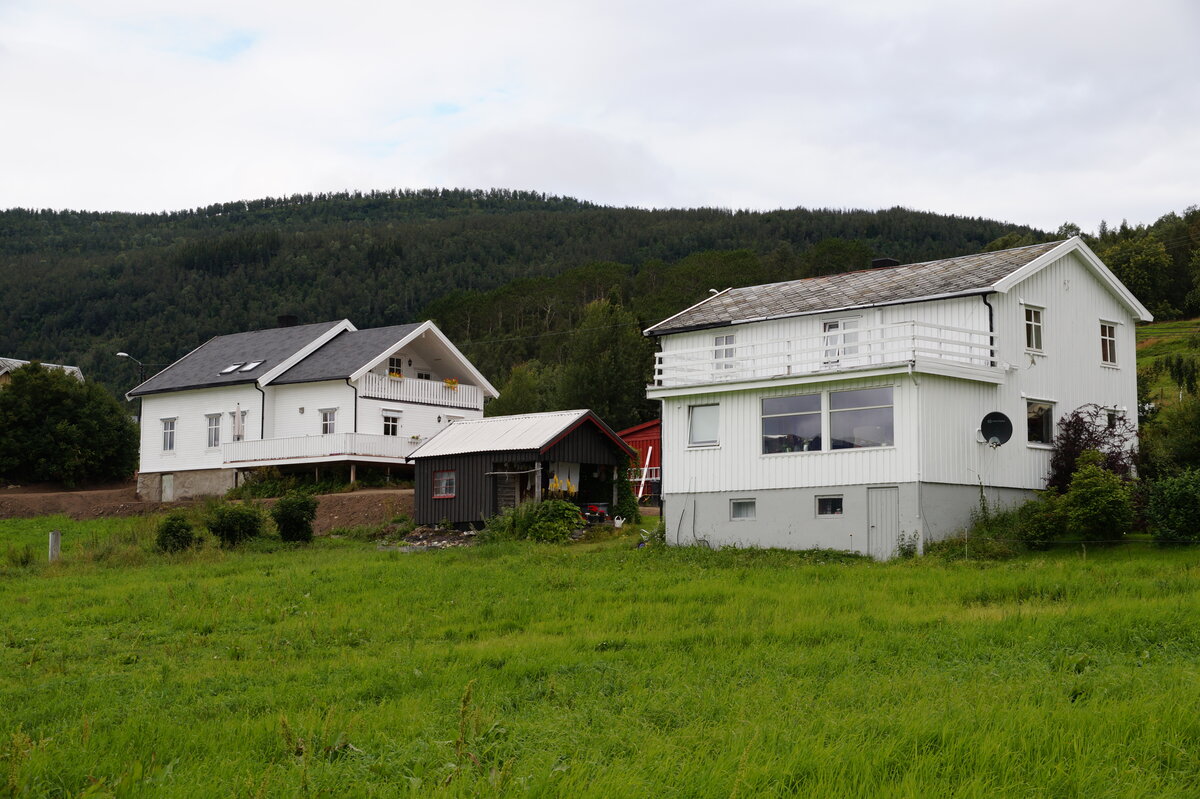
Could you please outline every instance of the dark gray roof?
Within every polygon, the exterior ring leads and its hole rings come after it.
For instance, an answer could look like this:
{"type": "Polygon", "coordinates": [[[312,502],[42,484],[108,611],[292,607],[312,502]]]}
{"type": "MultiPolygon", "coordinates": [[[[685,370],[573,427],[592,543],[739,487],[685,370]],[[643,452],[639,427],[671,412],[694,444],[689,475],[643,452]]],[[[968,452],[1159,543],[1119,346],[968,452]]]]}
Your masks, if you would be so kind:
{"type": "Polygon", "coordinates": [[[278,384],[310,382],[348,378],[359,369],[420,327],[421,323],[409,324],[355,331],[346,331],[341,333],[272,382],[278,384]]]}
{"type": "Polygon", "coordinates": [[[247,332],[215,337],[129,392],[128,397],[178,390],[211,387],[252,382],[290,358],[304,347],[345,320],[247,332]],[[228,374],[220,374],[223,370],[236,363],[251,363],[261,361],[252,371],[236,370],[228,374]]]}
{"type": "Polygon", "coordinates": [[[824,311],[903,303],[926,298],[978,293],[988,290],[994,283],[1064,243],[1057,241],[1048,243],[927,262],[866,270],[771,284],[730,289],[647,329],[646,335],[662,335],[755,320],[800,315],[824,311]]]}

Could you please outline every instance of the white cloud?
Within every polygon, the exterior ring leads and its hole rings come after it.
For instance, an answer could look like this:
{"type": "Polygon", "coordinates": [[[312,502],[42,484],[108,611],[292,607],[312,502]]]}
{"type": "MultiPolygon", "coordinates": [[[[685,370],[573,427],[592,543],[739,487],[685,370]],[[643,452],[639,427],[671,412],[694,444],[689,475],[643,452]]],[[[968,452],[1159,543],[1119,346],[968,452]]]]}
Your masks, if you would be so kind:
{"type": "Polygon", "coordinates": [[[1190,0],[1171,0],[1135,7],[1113,0],[1081,5],[1063,0],[1000,2],[710,2],[324,3],[215,0],[191,9],[144,0],[26,2],[0,3],[0,175],[0,206],[152,210],[303,191],[441,185],[528,188],[611,204],[746,207],[912,207],[1055,227],[1067,218],[1090,229],[1102,218],[1145,222],[1197,202],[1200,166],[1190,134],[1200,122],[1193,77],[1200,69],[1195,39],[1200,13],[1190,0]]]}

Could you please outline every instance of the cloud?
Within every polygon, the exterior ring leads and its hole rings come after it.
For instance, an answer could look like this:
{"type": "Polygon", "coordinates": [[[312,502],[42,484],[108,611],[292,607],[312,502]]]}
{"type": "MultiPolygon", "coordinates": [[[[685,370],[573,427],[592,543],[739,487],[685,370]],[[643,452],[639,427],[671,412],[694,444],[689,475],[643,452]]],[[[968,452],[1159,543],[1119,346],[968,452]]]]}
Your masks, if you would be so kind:
{"type": "Polygon", "coordinates": [[[300,191],[426,186],[520,187],[613,204],[768,208],[905,206],[1054,227],[1068,219],[1091,228],[1102,218],[1145,222],[1196,202],[1200,165],[1189,135],[1200,123],[1194,80],[1200,61],[1194,42],[1200,7],[1185,0],[1140,5],[1100,0],[1084,8],[1066,0],[966,4],[941,0],[833,2],[549,2],[413,4],[214,1],[185,10],[148,0],[21,0],[0,5],[0,96],[7,122],[0,130],[0,206],[155,210],[300,191]]]}

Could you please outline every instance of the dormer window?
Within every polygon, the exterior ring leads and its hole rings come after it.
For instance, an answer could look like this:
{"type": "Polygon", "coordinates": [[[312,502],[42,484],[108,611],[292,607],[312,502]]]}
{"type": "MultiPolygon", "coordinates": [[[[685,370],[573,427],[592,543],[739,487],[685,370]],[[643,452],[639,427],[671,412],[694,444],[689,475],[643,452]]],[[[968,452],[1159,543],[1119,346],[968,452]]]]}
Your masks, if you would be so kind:
{"type": "Polygon", "coordinates": [[[224,375],[233,373],[245,365],[245,362],[237,362],[225,368],[220,371],[220,374],[224,375]]]}
{"type": "Polygon", "coordinates": [[[239,372],[248,372],[253,370],[260,366],[264,362],[260,360],[247,363],[239,368],[239,372]]]}

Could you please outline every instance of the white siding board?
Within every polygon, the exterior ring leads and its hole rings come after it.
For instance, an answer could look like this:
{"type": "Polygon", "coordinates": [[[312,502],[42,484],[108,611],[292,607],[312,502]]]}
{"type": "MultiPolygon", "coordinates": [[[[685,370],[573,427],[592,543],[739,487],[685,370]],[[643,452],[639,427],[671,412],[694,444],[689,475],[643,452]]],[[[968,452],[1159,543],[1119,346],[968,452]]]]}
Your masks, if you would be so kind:
{"type": "Polygon", "coordinates": [[[336,422],[336,432],[354,432],[355,395],[352,387],[344,381],[324,381],[320,382],[273,386],[268,388],[269,397],[268,402],[273,408],[273,429],[272,438],[286,438],[322,434],[320,409],[336,408],[338,412],[336,422]]]}
{"type": "Polygon", "coordinates": [[[142,397],[142,420],[140,434],[140,472],[166,472],[218,468],[222,466],[221,448],[211,449],[207,448],[207,415],[221,414],[221,444],[232,441],[232,414],[238,405],[246,412],[245,437],[250,440],[260,438],[261,396],[252,384],[155,394],[142,397]],[[162,418],[176,417],[175,450],[167,453],[162,450],[162,418]]]}

